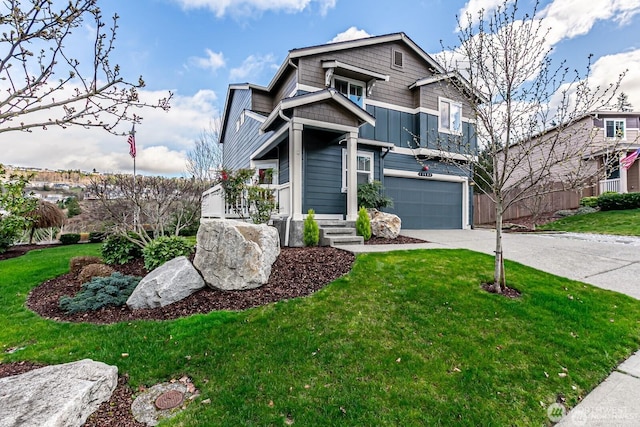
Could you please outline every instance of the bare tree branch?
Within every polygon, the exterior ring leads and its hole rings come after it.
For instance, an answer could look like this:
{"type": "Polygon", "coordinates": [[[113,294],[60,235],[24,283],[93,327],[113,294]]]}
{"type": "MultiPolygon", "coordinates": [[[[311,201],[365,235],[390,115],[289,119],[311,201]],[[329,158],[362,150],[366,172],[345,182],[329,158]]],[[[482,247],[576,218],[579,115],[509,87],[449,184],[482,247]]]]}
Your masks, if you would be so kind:
{"type": "Polygon", "coordinates": [[[97,127],[117,135],[116,127],[122,122],[140,122],[141,117],[132,110],[145,107],[168,109],[172,93],[152,104],[140,100],[138,90],[146,85],[141,76],[136,83],[127,82],[121,75],[119,65],[110,65],[109,58],[114,50],[118,16],[113,17],[112,27],[105,31],[105,24],[96,0],[71,0],[59,11],[51,0],[5,0],[0,8],[0,52],[6,52],[0,59],[0,89],[4,95],[0,97],[0,133],[19,130],[23,131],[55,125],[63,127],[78,125],[86,128],[97,127]],[[95,30],[91,65],[81,64],[79,60],[70,56],[66,47],[76,30],[82,29],[87,20],[95,30]]]}

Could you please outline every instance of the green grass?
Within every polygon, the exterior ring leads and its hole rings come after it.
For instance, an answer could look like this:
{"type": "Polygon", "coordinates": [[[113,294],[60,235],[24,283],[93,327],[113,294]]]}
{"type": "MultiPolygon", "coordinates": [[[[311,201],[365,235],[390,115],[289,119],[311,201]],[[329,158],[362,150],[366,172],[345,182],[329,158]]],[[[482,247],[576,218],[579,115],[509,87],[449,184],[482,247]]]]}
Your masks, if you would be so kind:
{"type": "Polygon", "coordinates": [[[629,210],[609,211],[603,211],[572,216],[561,219],[538,227],[539,230],[547,230],[573,232],[636,236],[640,236],[640,209],[633,209],[629,210]]]}
{"type": "Polygon", "coordinates": [[[302,426],[547,425],[546,407],[561,393],[571,407],[640,346],[640,301],[573,281],[552,276],[515,263],[507,262],[509,284],[524,293],[521,299],[511,300],[482,291],[479,283],[492,277],[492,257],[464,250],[421,250],[359,255],[351,273],[311,296],[238,312],[217,312],[164,322],[142,321],[109,325],[73,324],[43,320],[24,307],[27,292],[46,278],[65,272],[70,256],[98,253],[98,245],[77,245],[34,252],[20,258],[0,262],[0,362],[27,360],[53,364],[88,358],[118,366],[120,374],[129,374],[132,388],[189,375],[202,395],[183,412],[160,425],[193,426],[251,426],[284,425],[287,417],[302,426]],[[11,347],[26,347],[12,354],[2,351],[11,347]]]}

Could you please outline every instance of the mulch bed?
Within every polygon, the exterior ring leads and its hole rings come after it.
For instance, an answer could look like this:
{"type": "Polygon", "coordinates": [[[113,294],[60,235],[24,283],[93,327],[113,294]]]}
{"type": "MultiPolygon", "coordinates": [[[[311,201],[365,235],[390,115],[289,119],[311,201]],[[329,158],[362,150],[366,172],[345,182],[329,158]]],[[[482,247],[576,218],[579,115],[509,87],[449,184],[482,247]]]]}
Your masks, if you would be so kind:
{"type": "MultiPolygon", "coordinates": [[[[268,283],[258,289],[242,291],[222,291],[206,288],[181,301],[162,308],[138,310],[133,311],[126,307],[109,307],[90,313],[66,314],[58,308],[58,299],[64,295],[74,295],[82,285],[69,273],[47,281],[32,290],[27,300],[27,307],[44,317],[59,321],[97,323],[102,324],[143,319],[154,320],[165,320],[218,310],[242,310],[282,300],[308,295],[322,288],[334,280],[349,272],[355,259],[353,254],[336,248],[320,247],[316,248],[283,248],[273,267],[268,283]]],[[[125,376],[120,376],[118,384],[109,401],[103,403],[83,426],[87,427],[140,427],[146,425],[135,421],[130,410],[134,397],[125,376]]],[[[43,366],[24,361],[0,364],[0,378],[23,373],[43,366]]],[[[142,276],[147,273],[140,259],[130,263],[113,267],[124,274],[142,276]]],[[[32,249],[42,249],[50,245],[19,245],[0,255],[0,260],[22,255],[32,249]]],[[[422,240],[400,236],[395,240],[372,238],[366,244],[385,244],[426,243],[422,240]]]]}

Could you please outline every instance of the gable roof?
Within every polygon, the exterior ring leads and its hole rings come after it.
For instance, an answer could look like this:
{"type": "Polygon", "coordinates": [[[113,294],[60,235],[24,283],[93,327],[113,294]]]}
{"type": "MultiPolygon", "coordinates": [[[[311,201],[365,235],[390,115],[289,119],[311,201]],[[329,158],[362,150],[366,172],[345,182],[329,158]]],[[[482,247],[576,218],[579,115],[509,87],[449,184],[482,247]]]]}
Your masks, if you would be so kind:
{"type": "Polygon", "coordinates": [[[261,126],[260,129],[263,133],[267,131],[285,111],[297,107],[314,104],[320,102],[327,101],[336,103],[351,113],[362,122],[375,125],[375,118],[336,90],[332,88],[328,88],[323,90],[293,97],[284,99],[280,102],[261,126]]]}

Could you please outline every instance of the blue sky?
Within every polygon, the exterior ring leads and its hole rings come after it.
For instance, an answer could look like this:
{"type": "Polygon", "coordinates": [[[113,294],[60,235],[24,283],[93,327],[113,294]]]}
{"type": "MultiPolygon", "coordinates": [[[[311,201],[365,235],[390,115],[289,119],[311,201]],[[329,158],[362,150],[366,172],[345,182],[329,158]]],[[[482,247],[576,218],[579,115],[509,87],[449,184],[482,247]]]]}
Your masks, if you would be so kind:
{"type": "MultiPolygon", "coordinates": [[[[152,99],[173,90],[175,98],[168,113],[149,111],[142,113],[145,121],[137,128],[138,170],[147,174],[184,175],[185,154],[210,120],[222,111],[228,84],[246,82],[267,85],[290,49],[326,43],[338,37],[347,38],[403,31],[429,54],[441,52],[441,40],[447,47],[457,44],[456,14],[495,7],[501,0],[444,1],[371,0],[99,0],[105,19],[117,12],[120,17],[116,50],[111,61],[120,65],[125,76],[134,82],[140,74],[148,84],[142,94],[152,99]]],[[[571,67],[583,69],[590,53],[594,55],[594,81],[605,83],[612,80],[627,67],[630,71],[622,87],[636,108],[640,110],[640,0],[546,0],[541,3],[546,23],[551,26],[555,59],[566,59],[571,67]]],[[[3,134],[0,138],[0,163],[24,166],[121,172],[132,171],[126,138],[116,137],[97,130],[69,129],[50,129],[24,133],[3,134]]],[[[81,59],[85,53],[83,42],[70,46],[81,59]]],[[[531,0],[521,0],[520,8],[531,9],[531,0]]]]}

